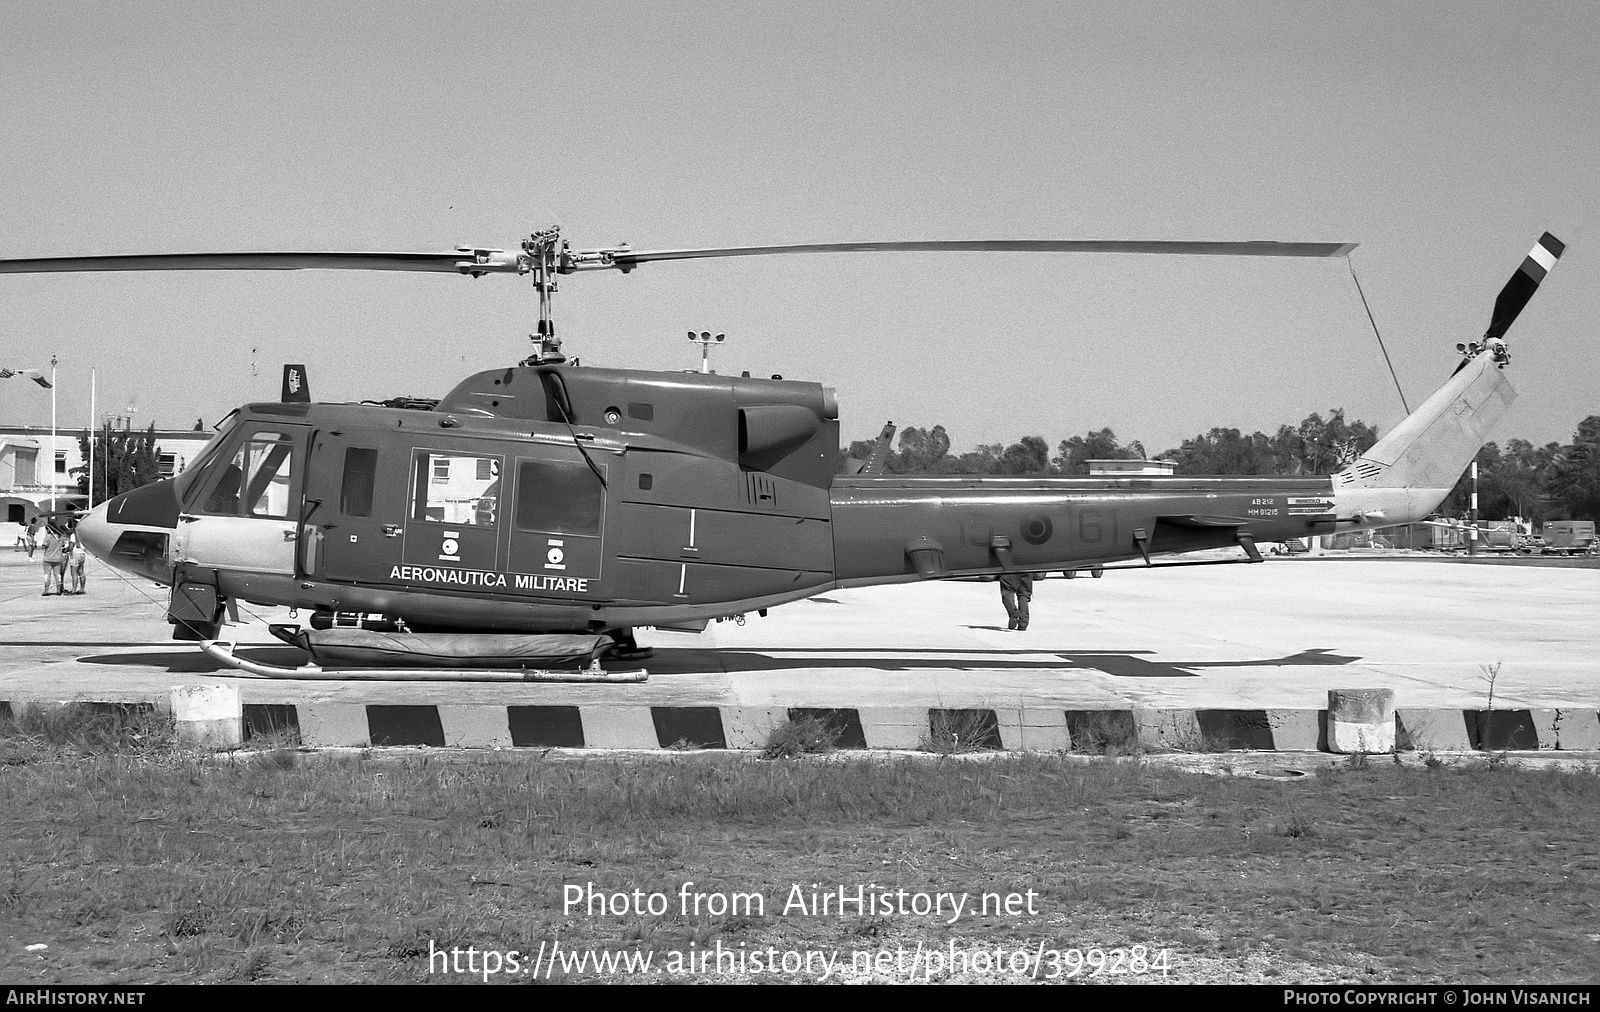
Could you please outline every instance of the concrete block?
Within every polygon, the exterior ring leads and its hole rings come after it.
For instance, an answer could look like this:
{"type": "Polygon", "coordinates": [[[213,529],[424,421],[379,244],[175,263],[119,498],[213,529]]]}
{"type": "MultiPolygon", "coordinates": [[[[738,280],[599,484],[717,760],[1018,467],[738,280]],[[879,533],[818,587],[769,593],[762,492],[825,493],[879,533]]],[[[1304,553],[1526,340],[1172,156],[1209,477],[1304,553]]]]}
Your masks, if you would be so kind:
{"type": "Polygon", "coordinates": [[[1463,712],[1463,721],[1466,726],[1471,747],[1493,751],[1508,750],[1537,750],[1541,745],[1531,712],[1526,709],[1497,709],[1491,710],[1467,710],[1463,712]]]}
{"type": "Polygon", "coordinates": [[[1204,746],[1207,751],[1222,749],[1233,750],[1270,751],[1275,747],[1266,711],[1261,709],[1221,709],[1205,708],[1195,710],[1195,718],[1201,733],[1204,746]]]}
{"type": "Polygon", "coordinates": [[[244,733],[242,706],[238,686],[230,684],[187,684],[173,687],[168,693],[180,744],[212,751],[232,751],[242,746],[244,733]]]}
{"type": "Polygon", "coordinates": [[[996,708],[994,708],[1003,745],[1008,750],[1059,751],[1070,748],[1071,742],[1066,723],[1064,710],[1057,707],[996,708]]]}
{"type": "Polygon", "coordinates": [[[919,749],[929,734],[928,709],[924,707],[882,707],[878,708],[862,708],[858,711],[868,749],[919,749]]]}
{"type": "Polygon", "coordinates": [[[1535,732],[1538,750],[1554,750],[1558,748],[1559,733],[1558,728],[1560,710],[1554,709],[1529,708],[1528,713],[1535,732]]]}
{"type": "Polygon", "coordinates": [[[1445,708],[1425,709],[1397,708],[1395,712],[1397,726],[1396,747],[1400,750],[1425,751],[1467,751],[1474,748],[1461,710],[1445,708]]]}
{"type": "Polygon", "coordinates": [[[659,749],[651,708],[647,706],[579,706],[586,747],[605,748],[659,749]]]}
{"type": "Polygon", "coordinates": [[[774,729],[788,722],[789,718],[787,707],[729,707],[725,706],[720,709],[728,747],[734,749],[763,749],[774,729]]]}
{"type": "Polygon", "coordinates": [[[1343,754],[1370,753],[1378,754],[1395,752],[1396,743],[1394,693],[1392,689],[1332,689],[1328,693],[1327,742],[1330,751],[1343,754]]]}
{"type": "Polygon", "coordinates": [[[1326,744],[1324,728],[1325,715],[1323,711],[1311,709],[1268,709],[1266,714],[1274,745],[1276,751],[1321,751],[1326,744]]]}
{"type": "Polygon", "coordinates": [[[1204,740],[1194,709],[1169,709],[1134,707],[1134,713],[1140,743],[1147,748],[1197,752],[1202,750],[1204,740]]]}
{"type": "Polygon", "coordinates": [[[505,706],[440,704],[437,708],[446,744],[451,747],[510,747],[512,742],[505,706]]]}
{"type": "MultiPolygon", "coordinates": [[[[1569,751],[1600,751],[1600,714],[1595,709],[1579,708],[1563,708],[1553,711],[1557,715],[1554,722],[1556,733],[1556,748],[1569,751]]],[[[1544,733],[1541,728],[1541,742],[1544,733]]]]}
{"type": "Polygon", "coordinates": [[[297,704],[302,744],[313,746],[340,747],[370,745],[370,735],[365,705],[355,704],[319,702],[297,704]]]}

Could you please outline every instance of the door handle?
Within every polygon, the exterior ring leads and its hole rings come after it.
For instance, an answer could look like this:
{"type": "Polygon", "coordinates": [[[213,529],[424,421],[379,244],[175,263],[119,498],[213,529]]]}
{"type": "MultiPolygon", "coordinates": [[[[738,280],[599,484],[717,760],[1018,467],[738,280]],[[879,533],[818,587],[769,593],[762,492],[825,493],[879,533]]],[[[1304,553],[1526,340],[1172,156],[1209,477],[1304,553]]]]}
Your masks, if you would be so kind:
{"type": "Polygon", "coordinates": [[[293,529],[288,529],[283,531],[283,540],[286,542],[292,542],[297,540],[297,531],[293,529]]]}
{"type": "Polygon", "coordinates": [[[386,524],[381,527],[383,535],[391,538],[400,536],[403,532],[403,529],[397,525],[390,524],[386,524]]]}

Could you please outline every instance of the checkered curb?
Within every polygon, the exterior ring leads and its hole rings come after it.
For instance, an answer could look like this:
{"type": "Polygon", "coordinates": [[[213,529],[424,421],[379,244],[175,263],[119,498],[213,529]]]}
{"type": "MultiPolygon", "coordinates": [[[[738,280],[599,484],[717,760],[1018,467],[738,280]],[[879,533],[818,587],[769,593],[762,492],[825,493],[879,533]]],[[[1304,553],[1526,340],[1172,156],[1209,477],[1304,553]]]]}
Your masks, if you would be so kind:
{"type": "MultiPolygon", "coordinates": [[[[806,708],[721,706],[416,704],[408,705],[303,702],[243,705],[246,739],[293,731],[306,746],[386,746],[669,749],[761,749],[774,729],[791,720],[812,717],[827,721],[844,749],[915,749],[938,743],[981,749],[1107,751],[1133,747],[1195,751],[1328,751],[1326,709],[1169,709],[1149,708],[1074,710],[1039,707],[1020,709],[945,709],[918,707],[806,708]]],[[[1402,751],[1527,750],[1600,751],[1600,711],[1584,708],[1485,710],[1396,708],[1396,746],[1402,751]]],[[[110,711],[166,705],[144,701],[90,703],[110,711]]],[[[10,719],[13,704],[0,701],[0,719],[10,719]]]]}

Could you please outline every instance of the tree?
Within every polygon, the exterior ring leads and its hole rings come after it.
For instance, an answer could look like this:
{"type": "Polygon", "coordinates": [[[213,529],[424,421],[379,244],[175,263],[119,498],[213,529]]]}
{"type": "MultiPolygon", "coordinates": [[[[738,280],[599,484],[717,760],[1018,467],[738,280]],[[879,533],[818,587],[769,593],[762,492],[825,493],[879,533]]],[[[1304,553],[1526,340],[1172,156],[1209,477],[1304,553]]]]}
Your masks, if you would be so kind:
{"type": "Polygon", "coordinates": [[[1087,475],[1090,471],[1088,460],[1146,459],[1145,451],[1140,441],[1134,441],[1125,446],[1120,444],[1112,429],[1107,427],[1095,432],[1090,432],[1083,436],[1075,436],[1062,440],[1058,446],[1059,456],[1053,460],[1062,475],[1087,475]]]}
{"type": "Polygon", "coordinates": [[[1017,443],[1006,447],[997,460],[995,473],[1010,475],[1041,475],[1051,473],[1048,444],[1041,436],[1025,436],[1017,443]]]}
{"type": "MultiPolygon", "coordinates": [[[[155,426],[153,422],[147,431],[134,432],[126,425],[119,431],[109,422],[95,435],[94,460],[95,491],[91,501],[98,503],[125,492],[157,480],[161,477],[155,441],[155,426]]],[[[77,482],[80,495],[88,492],[89,435],[85,432],[79,436],[80,451],[86,466],[72,469],[78,476],[77,482]]]]}
{"type": "Polygon", "coordinates": [[[1591,415],[1578,424],[1572,444],[1561,447],[1548,467],[1547,490],[1561,504],[1571,519],[1600,520],[1600,415],[1591,415]]]}
{"type": "Polygon", "coordinates": [[[939,473],[959,475],[977,475],[998,473],[999,462],[1005,448],[1003,442],[992,444],[980,444],[971,451],[953,459],[947,457],[939,473]]]}
{"type": "Polygon", "coordinates": [[[905,428],[900,434],[898,452],[891,455],[885,470],[895,473],[909,474],[926,473],[942,473],[950,446],[950,439],[943,425],[935,425],[932,429],[905,428]]]}
{"type": "Polygon", "coordinates": [[[1183,442],[1180,447],[1163,453],[1160,458],[1176,462],[1175,473],[1182,475],[1256,475],[1277,473],[1274,454],[1269,438],[1259,431],[1246,437],[1237,429],[1218,427],[1183,442]]]}
{"type": "Polygon", "coordinates": [[[1326,421],[1315,411],[1295,427],[1281,426],[1271,441],[1276,473],[1288,475],[1312,474],[1317,475],[1337,472],[1352,462],[1377,442],[1378,431],[1360,420],[1347,424],[1343,408],[1334,408],[1326,421]]]}

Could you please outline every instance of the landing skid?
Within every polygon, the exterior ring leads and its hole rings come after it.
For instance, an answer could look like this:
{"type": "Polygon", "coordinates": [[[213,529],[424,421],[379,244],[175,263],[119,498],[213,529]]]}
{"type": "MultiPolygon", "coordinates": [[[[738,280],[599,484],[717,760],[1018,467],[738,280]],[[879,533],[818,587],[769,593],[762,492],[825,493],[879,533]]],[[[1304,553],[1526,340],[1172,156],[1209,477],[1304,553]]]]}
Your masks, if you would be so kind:
{"type": "Polygon", "coordinates": [[[236,655],[236,643],[202,639],[199,645],[202,651],[218,662],[257,677],[300,680],[451,681],[572,682],[585,683],[643,683],[649,676],[645,669],[607,672],[595,660],[584,668],[573,670],[451,668],[327,668],[311,663],[295,667],[286,667],[253,661],[236,655]]]}

